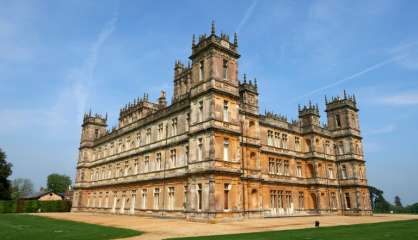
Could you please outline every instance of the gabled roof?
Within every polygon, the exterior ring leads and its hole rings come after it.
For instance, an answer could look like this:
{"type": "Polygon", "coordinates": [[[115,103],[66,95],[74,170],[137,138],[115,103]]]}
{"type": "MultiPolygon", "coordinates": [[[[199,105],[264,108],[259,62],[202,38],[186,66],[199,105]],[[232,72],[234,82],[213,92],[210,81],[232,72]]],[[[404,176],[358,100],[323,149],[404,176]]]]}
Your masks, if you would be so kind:
{"type": "Polygon", "coordinates": [[[34,199],[39,199],[41,197],[52,193],[60,196],[64,198],[64,195],[60,193],[56,193],[52,191],[47,191],[45,192],[38,192],[28,196],[23,197],[20,199],[29,199],[27,200],[34,199]]]}

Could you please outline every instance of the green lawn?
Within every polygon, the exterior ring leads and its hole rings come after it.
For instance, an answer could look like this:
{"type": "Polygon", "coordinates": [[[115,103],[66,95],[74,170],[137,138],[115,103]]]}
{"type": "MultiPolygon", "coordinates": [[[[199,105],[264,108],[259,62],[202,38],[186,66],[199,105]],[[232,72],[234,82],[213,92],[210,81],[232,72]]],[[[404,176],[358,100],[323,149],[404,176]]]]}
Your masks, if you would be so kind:
{"type": "Polygon", "coordinates": [[[69,239],[86,240],[101,239],[99,240],[122,238],[140,235],[142,232],[127,229],[115,228],[83,223],[62,220],[58,220],[42,217],[23,214],[0,214],[0,240],[7,240],[14,239],[23,240],[40,240],[59,239],[65,240],[69,239]]]}
{"type": "Polygon", "coordinates": [[[375,240],[379,239],[390,240],[418,240],[418,220],[412,220],[410,221],[401,221],[380,223],[368,224],[362,224],[346,226],[328,227],[323,227],[316,229],[315,228],[296,230],[275,231],[267,232],[224,235],[202,237],[180,238],[174,238],[177,240],[181,239],[198,240],[268,240],[336,240],[375,240]]]}

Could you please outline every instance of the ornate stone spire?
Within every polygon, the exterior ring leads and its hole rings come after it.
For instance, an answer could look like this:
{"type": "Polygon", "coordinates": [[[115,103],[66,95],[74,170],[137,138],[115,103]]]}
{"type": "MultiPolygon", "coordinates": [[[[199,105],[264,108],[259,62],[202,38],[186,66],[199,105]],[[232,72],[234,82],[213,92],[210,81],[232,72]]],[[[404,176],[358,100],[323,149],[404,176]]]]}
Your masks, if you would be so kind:
{"type": "Polygon", "coordinates": [[[216,22],[212,21],[211,28],[211,34],[213,34],[214,36],[215,32],[215,23],[216,22]]]}
{"type": "Polygon", "coordinates": [[[235,31],[234,36],[234,46],[237,47],[238,47],[238,41],[237,34],[235,31]]]}
{"type": "Polygon", "coordinates": [[[192,39],[192,47],[196,46],[195,45],[195,34],[193,34],[192,39]]]}

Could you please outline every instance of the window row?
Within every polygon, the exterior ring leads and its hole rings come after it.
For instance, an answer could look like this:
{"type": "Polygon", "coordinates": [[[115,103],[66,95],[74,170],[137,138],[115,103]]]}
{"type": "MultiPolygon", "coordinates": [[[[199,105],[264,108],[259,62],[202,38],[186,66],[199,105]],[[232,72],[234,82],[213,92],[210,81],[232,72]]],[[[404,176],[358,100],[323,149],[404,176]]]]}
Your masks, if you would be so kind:
{"type": "MultiPolygon", "coordinates": [[[[130,161],[126,161],[121,163],[111,164],[107,166],[99,167],[92,169],[91,181],[103,180],[108,179],[128,176],[155,171],[164,170],[164,163],[166,164],[166,168],[174,168],[179,167],[185,165],[188,161],[189,151],[189,147],[185,145],[182,157],[179,158],[178,153],[176,149],[171,149],[168,154],[167,159],[163,159],[161,151],[154,154],[145,155],[141,161],[137,159],[130,161]]],[[[80,171],[82,182],[84,179],[84,172],[80,171]]]]}
{"type": "MultiPolygon", "coordinates": [[[[167,124],[161,123],[155,126],[146,128],[142,131],[140,130],[135,133],[125,137],[106,144],[102,146],[95,148],[93,152],[93,160],[101,159],[101,158],[117,154],[126,151],[134,149],[145,145],[150,144],[155,141],[160,141],[170,137],[178,135],[178,117],[171,119],[167,124]]],[[[189,123],[190,119],[190,115],[188,112],[186,118],[185,130],[188,131],[189,123]]],[[[86,157],[82,151],[82,158],[86,161],[86,157]]]]}

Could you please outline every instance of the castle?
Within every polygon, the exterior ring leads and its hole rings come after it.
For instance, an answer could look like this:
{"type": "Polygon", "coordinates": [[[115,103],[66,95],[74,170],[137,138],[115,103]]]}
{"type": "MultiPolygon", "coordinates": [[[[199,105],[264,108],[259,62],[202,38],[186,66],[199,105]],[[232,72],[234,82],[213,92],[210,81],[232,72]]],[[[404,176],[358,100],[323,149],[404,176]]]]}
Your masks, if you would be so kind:
{"type": "Polygon", "coordinates": [[[254,217],[295,216],[325,214],[330,215],[371,215],[371,207],[367,185],[356,98],[344,92],[343,96],[326,100],[327,125],[321,126],[318,105],[310,104],[298,108],[299,118],[295,121],[289,121],[283,116],[269,112],[261,114],[259,110],[257,81],[238,78],[238,41],[236,33],[232,42],[226,34],[217,35],[213,23],[210,35],[202,34],[196,41],[193,35],[191,63],[187,66],[178,61],[174,64],[174,90],[172,102],[168,105],[164,91],[155,103],[150,100],[147,94],[120,109],[119,124],[111,130],[107,130],[107,116],[87,113],[83,120],[73,204],[72,211],[79,211],[177,217],[193,220],[213,221],[254,217]]]}

